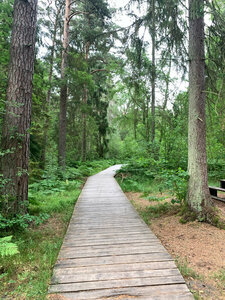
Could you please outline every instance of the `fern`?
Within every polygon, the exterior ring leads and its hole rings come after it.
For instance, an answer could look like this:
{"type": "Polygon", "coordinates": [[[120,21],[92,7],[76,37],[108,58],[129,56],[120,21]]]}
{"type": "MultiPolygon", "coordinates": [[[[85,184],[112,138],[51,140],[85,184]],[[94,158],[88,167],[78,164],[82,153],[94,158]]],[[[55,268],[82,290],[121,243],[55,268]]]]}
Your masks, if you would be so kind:
{"type": "Polygon", "coordinates": [[[11,242],[12,238],[12,236],[8,236],[6,237],[0,238],[0,256],[4,257],[5,256],[11,256],[16,254],[19,253],[17,245],[15,243],[11,242]]]}

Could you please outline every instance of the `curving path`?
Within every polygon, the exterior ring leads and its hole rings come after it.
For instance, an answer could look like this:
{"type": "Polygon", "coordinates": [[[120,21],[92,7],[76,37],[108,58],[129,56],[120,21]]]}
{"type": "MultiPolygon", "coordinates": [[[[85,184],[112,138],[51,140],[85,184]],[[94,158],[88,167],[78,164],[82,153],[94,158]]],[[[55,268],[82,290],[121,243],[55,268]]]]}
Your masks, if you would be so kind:
{"type": "Polygon", "coordinates": [[[136,212],[114,178],[115,172],[121,165],[116,165],[88,178],[76,205],[67,233],[56,263],[51,284],[49,288],[49,294],[57,294],[64,299],[86,300],[91,299],[155,299],[172,300],[194,299],[186,285],[172,258],[136,212]]]}

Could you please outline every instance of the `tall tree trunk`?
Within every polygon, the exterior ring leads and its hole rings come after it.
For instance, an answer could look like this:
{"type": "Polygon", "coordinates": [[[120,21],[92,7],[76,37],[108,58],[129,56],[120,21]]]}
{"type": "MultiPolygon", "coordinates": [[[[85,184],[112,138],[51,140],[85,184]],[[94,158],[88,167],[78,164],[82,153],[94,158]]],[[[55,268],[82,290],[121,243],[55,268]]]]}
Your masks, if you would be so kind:
{"type": "Polygon", "coordinates": [[[169,97],[169,85],[171,69],[172,59],[171,54],[170,52],[169,59],[169,67],[168,72],[167,72],[165,81],[166,85],[164,100],[162,107],[161,128],[160,126],[160,137],[159,142],[161,148],[161,144],[163,137],[165,121],[165,112],[167,105],[169,97]]]}
{"type": "Polygon", "coordinates": [[[29,156],[30,136],[29,131],[31,120],[31,105],[32,99],[33,77],[34,64],[35,44],[36,21],[37,13],[37,0],[23,1],[25,0],[15,0],[14,5],[13,27],[12,32],[8,81],[6,109],[3,124],[1,146],[2,151],[5,152],[0,162],[0,173],[3,178],[3,186],[0,194],[4,197],[4,202],[7,214],[13,213],[15,214],[20,212],[24,213],[26,210],[26,202],[28,199],[28,164],[29,156]]]}
{"type": "Polygon", "coordinates": [[[134,104],[134,118],[133,122],[134,132],[134,138],[136,141],[137,137],[137,130],[138,120],[137,113],[138,115],[138,110],[136,106],[136,104],[134,104]]]}
{"type": "Polygon", "coordinates": [[[147,96],[148,101],[147,99],[146,108],[146,141],[148,145],[148,149],[149,149],[150,133],[150,129],[149,114],[149,105],[150,101],[147,96]]]}
{"type": "Polygon", "coordinates": [[[170,78],[171,68],[172,58],[170,53],[169,60],[169,69],[166,75],[166,81],[165,79],[166,85],[165,96],[162,108],[163,108],[163,110],[164,112],[167,106],[169,95],[169,84],[170,78]]]}
{"type": "Polygon", "coordinates": [[[189,175],[188,194],[188,201],[189,207],[199,215],[205,215],[212,202],[209,191],[208,184],[207,168],[206,147],[206,128],[205,105],[205,75],[204,71],[205,67],[204,42],[204,0],[189,0],[189,112],[188,135],[188,171],[189,175]]]}
{"type": "Polygon", "coordinates": [[[156,75],[155,56],[155,46],[156,40],[155,42],[156,37],[155,18],[155,0],[152,0],[152,27],[151,31],[152,47],[152,63],[151,90],[152,97],[151,114],[151,138],[152,146],[153,146],[155,138],[155,87],[156,75]]]}
{"type": "Polygon", "coordinates": [[[49,118],[50,98],[51,98],[52,86],[53,68],[54,60],[55,48],[57,29],[58,21],[61,8],[58,8],[56,15],[52,37],[52,44],[50,58],[50,64],[48,80],[49,86],[47,93],[45,107],[46,105],[46,114],[44,126],[43,141],[41,159],[41,168],[45,169],[46,157],[46,150],[48,138],[48,132],[50,120],[49,118]]]}
{"type": "Polygon", "coordinates": [[[66,157],[66,123],[67,101],[67,89],[66,72],[68,57],[69,35],[69,19],[71,11],[70,4],[71,0],[66,0],[65,5],[64,31],[63,40],[62,62],[61,65],[61,81],[60,102],[60,106],[59,127],[59,142],[58,157],[59,165],[64,171],[66,163],[66,161],[65,163],[66,157]]]}
{"type": "Polygon", "coordinates": [[[82,133],[82,161],[86,161],[87,157],[87,139],[86,141],[87,135],[87,131],[86,112],[87,100],[88,96],[88,92],[86,84],[85,83],[84,90],[83,101],[85,112],[82,113],[83,130],[82,133]]]}
{"type": "MultiPolygon", "coordinates": [[[[86,119],[87,119],[86,109],[88,96],[88,91],[86,83],[84,86],[84,93],[83,98],[84,110],[85,110],[82,115],[83,124],[82,141],[82,161],[86,161],[87,157],[87,141],[86,143],[87,135],[87,123],[86,119]]],[[[89,50],[90,46],[90,42],[88,41],[85,46],[85,59],[88,66],[89,50]]],[[[90,22],[88,18],[88,23],[90,22]]]]}

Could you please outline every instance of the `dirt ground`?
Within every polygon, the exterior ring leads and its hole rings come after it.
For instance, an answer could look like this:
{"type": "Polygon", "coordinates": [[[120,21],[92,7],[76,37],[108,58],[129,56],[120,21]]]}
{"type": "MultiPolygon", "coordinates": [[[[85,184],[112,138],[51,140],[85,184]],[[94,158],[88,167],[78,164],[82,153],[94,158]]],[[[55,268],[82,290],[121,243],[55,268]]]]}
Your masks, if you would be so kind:
{"type": "MultiPolygon", "coordinates": [[[[176,261],[189,287],[198,299],[210,299],[214,300],[225,299],[225,231],[205,223],[201,223],[196,221],[185,224],[181,224],[179,221],[180,217],[172,213],[150,220],[150,228],[160,240],[161,242],[167,250],[176,261]]],[[[142,210],[151,205],[157,205],[159,201],[151,201],[141,198],[141,193],[130,193],[126,193],[128,198],[138,210],[142,210]]],[[[225,216],[225,203],[217,201],[215,201],[221,215],[225,216]]],[[[167,194],[167,199],[163,201],[171,202],[171,198],[167,194]]],[[[160,194],[158,197],[166,196],[166,194],[160,194]]]]}

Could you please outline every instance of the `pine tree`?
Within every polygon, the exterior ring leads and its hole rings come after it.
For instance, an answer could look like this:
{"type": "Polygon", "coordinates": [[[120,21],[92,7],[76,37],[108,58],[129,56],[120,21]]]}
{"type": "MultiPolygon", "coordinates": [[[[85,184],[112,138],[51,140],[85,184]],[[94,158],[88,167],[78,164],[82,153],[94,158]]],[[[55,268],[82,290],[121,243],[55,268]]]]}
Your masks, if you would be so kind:
{"type": "Polygon", "coordinates": [[[37,12],[37,0],[24,1],[20,0],[15,0],[14,5],[13,25],[11,43],[10,62],[8,79],[8,83],[6,107],[3,124],[1,146],[3,153],[0,163],[0,173],[3,179],[2,183],[1,194],[3,194],[6,213],[18,213],[19,211],[26,212],[26,207],[25,203],[28,198],[28,163],[29,155],[30,135],[29,131],[31,119],[31,111],[32,89],[34,63],[36,22],[37,12]]]}
{"type": "Polygon", "coordinates": [[[65,12],[64,23],[63,46],[62,54],[61,71],[61,80],[60,101],[59,132],[59,137],[58,156],[59,166],[63,169],[65,169],[66,163],[66,127],[67,115],[66,117],[67,109],[67,88],[66,71],[68,63],[69,40],[69,27],[71,11],[71,0],[66,0],[65,3],[65,12]]]}

